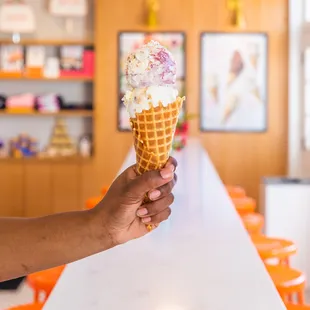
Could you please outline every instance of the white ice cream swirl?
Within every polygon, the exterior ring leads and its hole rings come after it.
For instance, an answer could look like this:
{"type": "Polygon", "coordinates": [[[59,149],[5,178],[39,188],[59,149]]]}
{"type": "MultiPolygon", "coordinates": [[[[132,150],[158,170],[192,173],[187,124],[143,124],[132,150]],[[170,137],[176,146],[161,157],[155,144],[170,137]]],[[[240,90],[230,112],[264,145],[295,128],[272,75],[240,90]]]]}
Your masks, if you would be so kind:
{"type": "Polygon", "coordinates": [[[123,101],[131,118],[135,118],[136,113],[140,113],[145,110],[149,110],[153,106],[154,108],[159,106],[160,102],[165,108],[169,104],[175,101],[178,95],[178,91],[175,88],[163,86],[149,86],[151,87],[139,88],[133,88],[132,90],[128,90],[124,96],[123,101]]]}

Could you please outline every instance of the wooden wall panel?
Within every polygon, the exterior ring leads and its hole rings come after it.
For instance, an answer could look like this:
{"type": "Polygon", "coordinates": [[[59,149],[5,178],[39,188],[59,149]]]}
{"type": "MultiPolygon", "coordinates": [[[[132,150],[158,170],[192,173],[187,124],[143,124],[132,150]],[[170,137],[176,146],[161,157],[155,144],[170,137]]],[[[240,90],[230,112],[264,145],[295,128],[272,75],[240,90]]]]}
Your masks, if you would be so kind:
{"type": "Polygon", "coordinates": [[[99,181],[98,174],[94,164],[91,162],[84,162],[80,167],[80,173],[81,177],[80,182],[81,189],[79,201],[79,208],[81,209],[85,208],[85,204],[86,200],[90,197],[99,195],[102,187],[105,185],[99,181]]]}
{"type": "Polygon", "coordinates": [[[25,191],[24,200],[24,216],[28,217],[41,216],[53,213],[52,212],[52,202],[51,198],[52,194],[52,178],[51,163],[30,163],[25,165],[24,170],[25,174],[24,181],[24,193],[25,191]]]}
{"type": "MultiPolygon", "coordinates": [[[[262,176],[271,175],[285,175],[287,166],[287,122],[288,114],[287,101],[288,95],[287,91],[288,87],[287,80],[288,68],[287,64],[288,58],[288,34],[287,13],[288,15],[287,1],[276,0],[272,1],[258,0],[253,1],[245,1],[247,24],[247,31],[260,31],[267,32],[269,39],[268,76],[268,132],[259,134],[226,134],[214,133],[210,134],[204,133],[199,134],[204,145],[207,149],[218,171],[224,182],[232,184],[240,184],[245,187],[248,193],[256,198],[259,198],[259,186],[262,176]]],[[[197,27],[202,30],[209,30],[210,26],[206,19],[197,23],[197,27]]],[[[225,27],[225,18],[221,24],[219,24],[217,30],[231,31],[230,27],[225,27]]],[[[198,10],[196,16],[200,14],[198,10]]]]}
{"type": "Polygon", "coordinates": [[[0,216],[15,216],[19,217],[23,215],[24,186],[24,174],[23,167],[22,163],[15,164],[9,160],[7,162],[6,160],[1,163],[0,161],[0,216]]]}
{"type": "Polygon", "coordinates": [[[52,190],[51,198],[52,204],[52,211],[56,213],[57,212],[77,210],[81,209],[80,208],[80,204],[81,200],[80,195],[81,190],[80,183],[81,178],[79,165],[75,163],[71,164],[72,163],[65,163],[53,164],[52,169],[52,182],[51,186],[52,190]]]}

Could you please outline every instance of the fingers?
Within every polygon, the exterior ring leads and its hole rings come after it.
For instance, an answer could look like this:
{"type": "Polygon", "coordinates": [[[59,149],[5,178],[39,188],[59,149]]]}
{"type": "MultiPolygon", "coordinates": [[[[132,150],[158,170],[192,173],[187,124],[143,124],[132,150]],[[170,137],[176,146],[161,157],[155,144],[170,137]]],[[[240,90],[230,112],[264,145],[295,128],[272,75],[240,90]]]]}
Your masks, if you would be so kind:
{"type": "Polygon", "coordinates": [[[151,171],[147,172],[140,176],[136,176],[128,185],[128,192],[131,196],[136,197],[143,198],[147,192],[159,188],[173,180],[174,176],[174,165],[170,165],[166,167],[159,171],[151,171]]]}
{"type": "MultiPolygon", "coordinates": [[[[178,165],[178,164],[175,158],[171,157],[170,156],[164,168],[168,168],[170,170],[175,171],[178,165]]],[[[135,169],[136,165],[132,165],[123,172],[127,175],[128,179],[135,179],[137,176],[135,169]]]]}
{"type": "Polygon", "coordinates": [[[155,202],[153,202],[143,205],[137,212],[137,216],[139,216],[144,224],[150,224],[148,223],[157,224],[167,219],[171,213],[169,206],[173,203],[174,199],[174,198],[173,194],[169,194],[169,195],[155,202]]]}
{"type": "Polygon", "coordinates": [[[177,176],[178,175],[174,174],[174,178],[168,183],[162,186],[157,189],[153,190],[148,193],[148,196],[150,200],[154,201],[158,199],[162,198],[169,195],[172,191],[177,181],[177,176]]]}
{"type": "Polygon", "coordinates": [[[143,224],[148,225],[157,225],[168,219],[171,214],[171,210],[169,207],[167,208],[161,212],[157,214],[152,217],[143,218],[142,220],[141,220],[143,224]]]}
{"type": "Polygon", "coordinates": [[[178,164],[175,158],[171,157],[170,156],[165,166],[166,167],[168,167],[170,165],[174,166],[174,171],[175,171],[178,165],[178,164]]]}

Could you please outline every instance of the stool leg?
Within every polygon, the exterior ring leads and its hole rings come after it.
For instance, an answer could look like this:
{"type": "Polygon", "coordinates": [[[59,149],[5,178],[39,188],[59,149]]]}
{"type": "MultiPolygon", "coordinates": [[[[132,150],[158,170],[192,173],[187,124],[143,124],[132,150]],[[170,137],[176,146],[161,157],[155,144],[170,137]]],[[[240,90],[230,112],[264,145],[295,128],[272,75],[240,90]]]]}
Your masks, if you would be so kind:
{"type": "Polygon", "coordinates": [[[285,294],[283,294],[279,293],[280,296],[284,303],[287,303],[288,301],[287,295],[285,294]]]}
{"type": "Polygon", "coordinates": [[[287,257],[285,258],[280,261],[280,266],[281,264],[289,267],[290,263],[289,265],[289,258],[287,257]]]}
{"type": "Polygon", "coordinates": [[[45,294],[45,300],[43,301],[46,301],[49,297],[52,291],[51,289],[50,291],[46,291],[45,294]]]}
{"type": "Polygon", "coordinates": [[[288,304],[289,303],[293,303],[293,299],[292,296],[293,298],[292,294],[288,294],[287,297],[288,304]]]}
{"type": "Polygon", "coordinates": [[[305,303],[305,299],[304,292],[302,291],[298,292],[297,293],[297,303],[300,305],[304,305],[305,303]]]}
{"type": "Polygon", "coordinates": [[[34,290],[34,302],[37,303],[39,302],[39,294],[40,296],[39,292],[40,294],[39,290],[35,289],[34,290]]]}

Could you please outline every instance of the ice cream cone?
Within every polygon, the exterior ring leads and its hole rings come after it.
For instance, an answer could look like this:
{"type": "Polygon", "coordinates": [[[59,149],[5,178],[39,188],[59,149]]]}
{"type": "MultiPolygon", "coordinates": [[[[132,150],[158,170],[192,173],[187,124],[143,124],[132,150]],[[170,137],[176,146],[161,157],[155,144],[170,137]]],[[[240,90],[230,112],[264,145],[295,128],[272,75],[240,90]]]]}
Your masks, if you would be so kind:
{"type": "Polygon", "coordinates": [[[165,107],[160,103],[157,107],[151,106],[150,110],[146,110],[136,114],[136,118],[131,118],[130,121],[134,138],[134,144],[136,152],[136,172],[140,175],[147,171],[160,169],[167,163],[172,146],[173,139],[178,119],[179,114],[181,110],[184,98],[178,97],[176,101],[169,104],[165,107]]]}
{"type": "MultiPolygon", "coordinates": [[[[125,105],[130,116],[130,123],[134,137],[134,145],[136,152],[136,172],[139,176],[148,171],[161,169],[167,162],[169,158],[169,154],[172,147],[173,139],[182,105],[185,98],[178,97],[178,92],[175,87],[176,83],[176,63],[171,53],[165,48],[155,41],[151,41],[128,56],[126,70],[126,76],[129,88],[123,99],[125,105]]],[[[157,227],[156,223],[146,226],[149,231],[153,229],[153,225],[157,227]]],[[[147,195],[143,202],[149,202],[147,195]]]]}
{"type": "Polygon", "coordinates": [[[251,55],[250,58],[250,60],[254,68],[257,69],[258,63],[258,56],[256,55],[251,55]]]}
{"type": "Polygon", "coordinates": [[[218,89],[215,85],[215,87],[211,87],[210,90],[210,92],[215,101],[217,101],[218,97],[218,89]]]}
{"type": "Polygon", "coordinates": [[[261,98],[260,93],[258,88],[256,87],[252,92],[255,97],[259,100],[261,100],[261,98]]]}
{"type": "Polygon", "coordinates": [[[236,79],[237,75],[234,73],[230,72],[229,74],[228,81],[228,85],[232,84],[235,79],[236,79]]]}
{"type": "Polygon", "coordinates": [[[229,100],[225,107],[224,114],[222,120],[222,122],[223,124],[227,122],[227,121],[234,112],[236,109],[238,105],[238,98],[236,96],[232,96],[229,100]]]}

